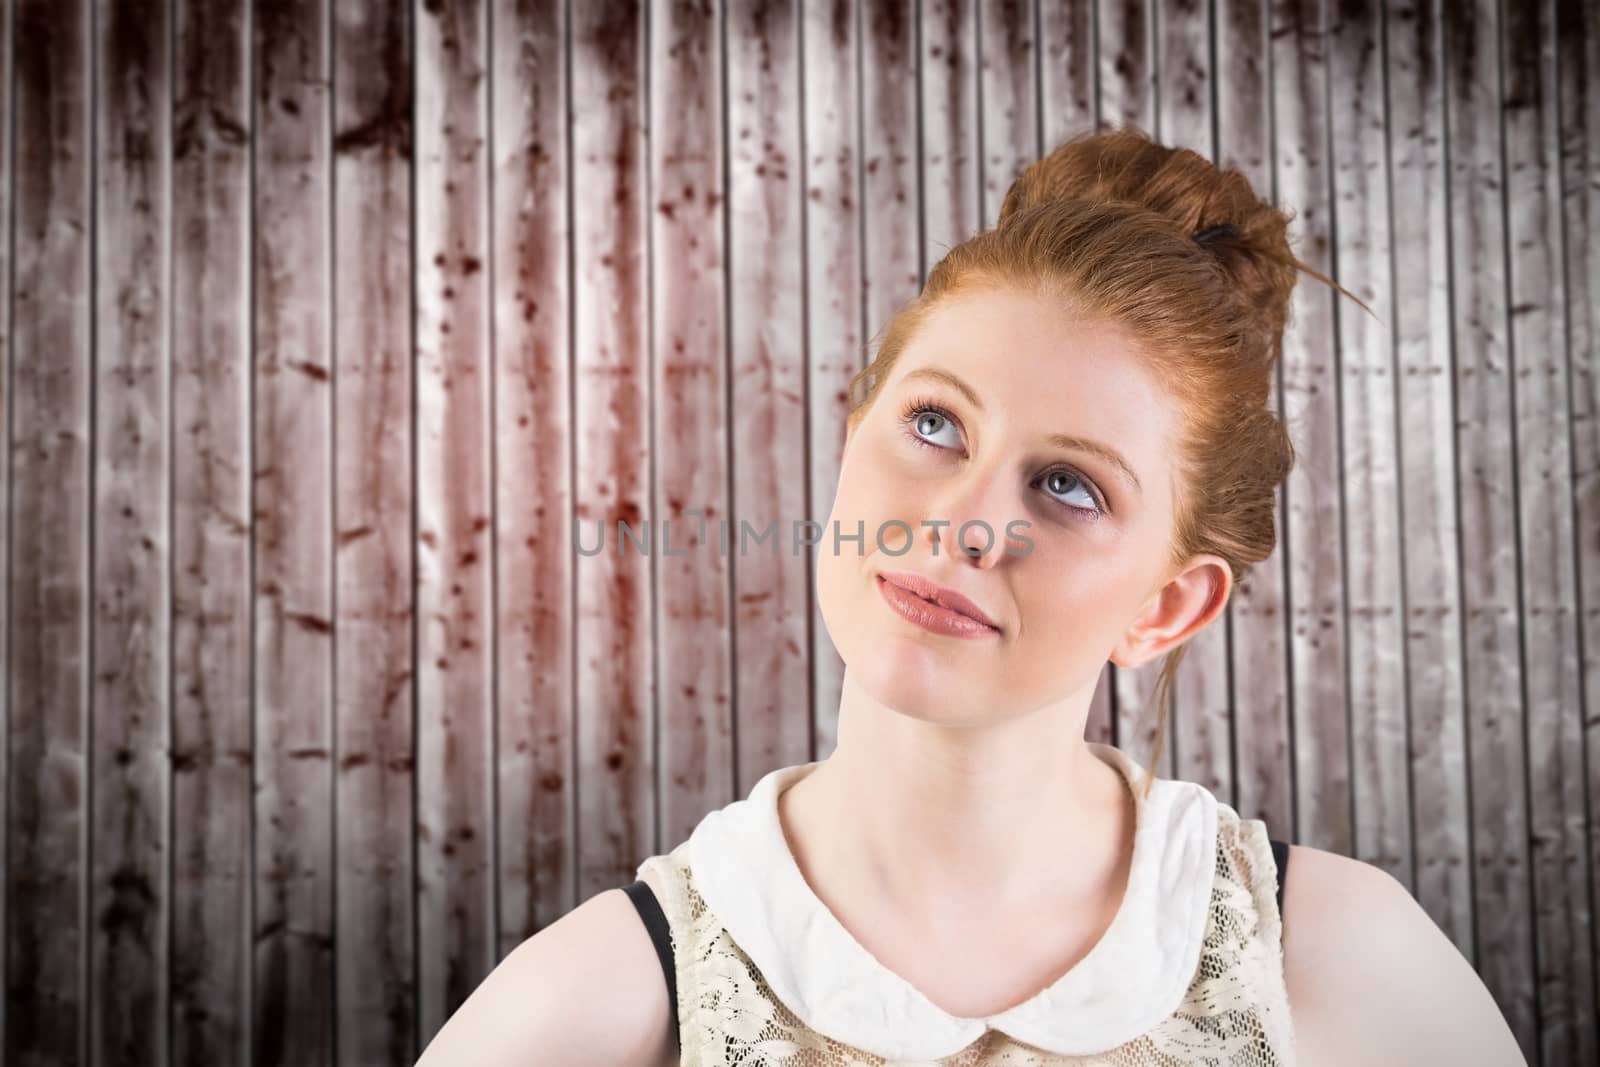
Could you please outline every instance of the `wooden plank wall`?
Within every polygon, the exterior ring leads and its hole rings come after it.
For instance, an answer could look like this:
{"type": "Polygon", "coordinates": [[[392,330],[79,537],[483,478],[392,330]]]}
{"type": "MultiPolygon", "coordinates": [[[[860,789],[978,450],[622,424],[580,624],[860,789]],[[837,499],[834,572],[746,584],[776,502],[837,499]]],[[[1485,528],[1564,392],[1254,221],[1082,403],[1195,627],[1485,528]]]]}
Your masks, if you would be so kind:
{"type": "Polygon", "coordinates": [[[1274,405],[1288,418],[1300,459],[1279,500],[1279,550],[1236,591],[1224,622],[1194,640],[1175,682],[1166,749],[1152,754],[1155,666],[1103,674],[1088,732],[1208,787],[1280,836],[1366,858],[1400,878],[1485,977],[1533,1064],[1596,1063],[1600,778],[1600,22],[1593,0],[887,0],[850,4],[485,0],[5,0],[0,25],[0,583],[0,873],[0,1063],[406,1064],[500,958],[585,898],[618,884],[772,769],[830,753],[843,671],[815,608],[811,555],[718,552],[720,524],[828,515],[843,440],[846,384],[946,249],[993,221],[1010,180],[1057,141],[1096,124],[1130,123],[1229,163],[1294,212],[1298,254],[1370,304],[1375,316],[1308,279],[1298,288],[1274,405]],[[671,552],[573,552],[573,517],[587,530],[673,526],[671,552]]]}

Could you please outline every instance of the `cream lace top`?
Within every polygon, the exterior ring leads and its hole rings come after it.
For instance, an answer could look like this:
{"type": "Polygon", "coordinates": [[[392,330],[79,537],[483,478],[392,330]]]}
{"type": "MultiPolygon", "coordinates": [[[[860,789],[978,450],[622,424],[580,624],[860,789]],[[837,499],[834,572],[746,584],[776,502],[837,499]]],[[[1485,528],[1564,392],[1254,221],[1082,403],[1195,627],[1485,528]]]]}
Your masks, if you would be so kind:
{"type": "Polygon", "coordinates": [[[1143,770],[1119,750],[1094,744],[1094,753],[1122,771],[1136,797],[1136,828],[1130,872],[1123,901],[1101,940],[1070,970],[1020,1004],[984,1019],[952,1016],[872,956],[809,889],[783,837],[775,798],[817,763],[778,768],[761,778],[748,797],[706,815],[684,843],[639,865],[638,876],[655,894],[667,921],[676,980],[678,1032],[683,1066],[768,1065],[775,1067],[935,1067],[1029,1067],[1074,1064],[1126,1067],[1190,1064],[1272,1067],[1294,1063],[1282,966],[1276,868],[1264,823],[1244,819],[1197,784],[1158,778],[1146,797],[1137,788],[1143,770]]]}

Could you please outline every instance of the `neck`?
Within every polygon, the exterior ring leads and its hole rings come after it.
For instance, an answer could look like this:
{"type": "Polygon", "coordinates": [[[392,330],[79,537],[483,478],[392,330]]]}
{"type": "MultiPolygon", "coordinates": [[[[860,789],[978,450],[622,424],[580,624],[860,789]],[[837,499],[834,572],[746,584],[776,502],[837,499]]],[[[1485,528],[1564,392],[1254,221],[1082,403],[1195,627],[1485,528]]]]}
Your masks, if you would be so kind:
{"type": "Polygon", "coordinates": [[[847,671],[841,700],[837,749],[780,797],[780,812],[808,866],[820,866],[874,898],[948,914],[954,908],[1027,906],[1042,900],[1089,899],[1121,881],[1131,850],[1134,804],[1127,779],[1092,752],[1082,736],[1093,687],[1062,702],[1005,721],[960,729],[922,720],[883,706],[853,684],[847,671]]]}

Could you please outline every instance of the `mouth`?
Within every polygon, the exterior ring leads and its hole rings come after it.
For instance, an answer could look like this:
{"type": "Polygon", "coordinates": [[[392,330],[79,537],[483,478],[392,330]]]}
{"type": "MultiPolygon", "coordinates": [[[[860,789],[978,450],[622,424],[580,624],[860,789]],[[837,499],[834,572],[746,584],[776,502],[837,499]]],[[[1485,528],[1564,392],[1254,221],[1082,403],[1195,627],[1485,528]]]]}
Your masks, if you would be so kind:
{"type": "Polygon", "coordinates": [[[876,575],[875,583],[883,599],[902,617],[926,630],[943,635],[968,638],[997,636],[1001,629],[968,598],[913,574],[902,572],[889,572],[876,575]]]}

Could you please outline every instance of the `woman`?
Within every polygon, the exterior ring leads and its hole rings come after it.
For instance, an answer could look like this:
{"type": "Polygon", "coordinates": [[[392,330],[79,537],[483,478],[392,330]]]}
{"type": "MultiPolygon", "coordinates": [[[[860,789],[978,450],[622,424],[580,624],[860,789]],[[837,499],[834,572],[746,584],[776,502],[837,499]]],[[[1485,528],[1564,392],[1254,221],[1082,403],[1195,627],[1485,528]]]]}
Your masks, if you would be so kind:
{"type": "Polygon", "coordinates": [[[1286,241],[1288,216],[1257,197],[1241,174],[1125,129],[1076,137],[1028,169],[1008,192],[998,226],[949,251],[855,383],[837,492],[819,551],[818,596],[829,634],[846,665],[836,749],[826,760],[772,771],[743,799],[709,814],[672,853],[646,859],[633,885],[598,894],[512,952],[442,1029],[420,1063],[529,1064],[1183,1064],[1523,1064],[1509,1029],[1477,975],[1397,881],[1372,866],[1311,848],[1281,846],[1198,785],[1154,778],[1120,751],[1084,742],[1086,715],[1106,660],[1131,669],[1165,655],[1158,706],[1185,642],[1221,617],[1234,584],[1274,549],[1274,494],[1294,461],[1288,433],[1266,403],[1299,264],[1286,241]]]}

